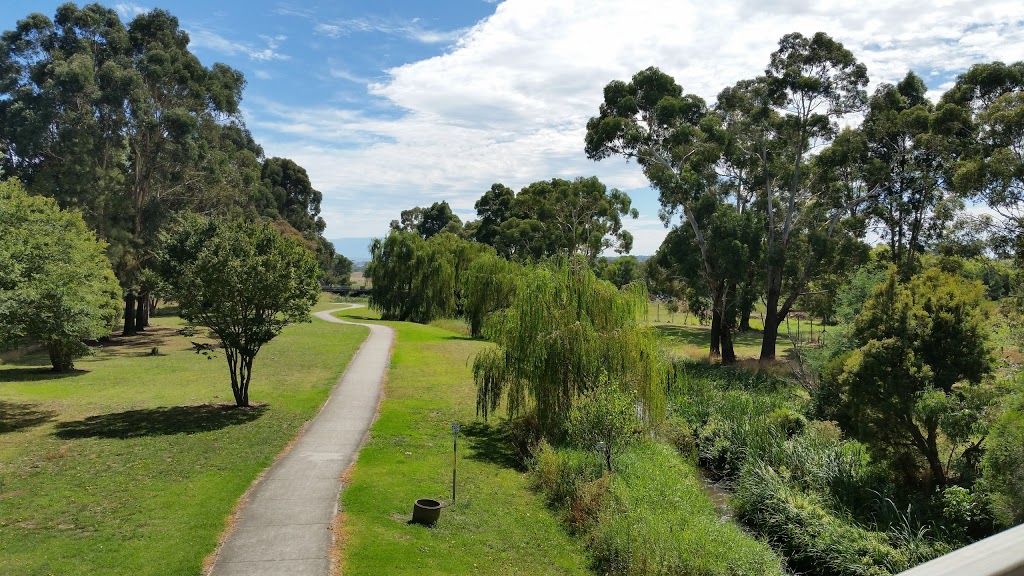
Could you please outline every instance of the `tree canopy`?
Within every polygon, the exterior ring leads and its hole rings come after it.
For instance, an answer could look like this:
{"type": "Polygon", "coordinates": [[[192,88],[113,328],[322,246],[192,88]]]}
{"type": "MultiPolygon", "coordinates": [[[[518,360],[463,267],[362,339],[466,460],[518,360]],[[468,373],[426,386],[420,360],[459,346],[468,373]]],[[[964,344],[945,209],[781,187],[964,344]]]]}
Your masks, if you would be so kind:
{"type": "Polygon", "coordinates": [[[233,395],[238,406],[248,406],[253,361],[262,346],[277,336],[287,324],[309,320],[309,311],[319,297],[318,271],[315,257],[297,240],[285,238],[270,225],[238,222],[221,223],[200,218],[182,220],[166,234],[162,260],[165,277],[180,308],[180,314],[189,321],[208,327],[222,342],[229,368],[233,395]]]}
{"type": "Polygon", "coordinates": [[[120,289],[105,254],[105,246],[86,225],[79,212],[60,210],[54,200],[28,194],[17,180],[0,181],[0,286],[0,347],[30,342],[41,343],[47,348],[54,371],[65,372],[73,368],[73,359],[89,351],[84,340],[95,340],[109,335],[118,318],[120,307],[120,289]]]}

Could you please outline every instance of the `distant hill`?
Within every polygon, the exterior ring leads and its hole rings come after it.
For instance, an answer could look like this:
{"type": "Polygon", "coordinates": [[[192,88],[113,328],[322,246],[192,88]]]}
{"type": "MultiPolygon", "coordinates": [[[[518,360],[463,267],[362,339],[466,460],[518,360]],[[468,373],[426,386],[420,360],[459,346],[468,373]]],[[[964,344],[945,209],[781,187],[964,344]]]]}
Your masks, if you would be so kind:
{"type": "Polygon", "coordinates": [[[330,239],[335,248],[336,252],[341,254],[355,263],[362,262],[368,262],[371,258],[369,248],[373,238],[368,237],[364,238],[346,238],[330,239]]]}

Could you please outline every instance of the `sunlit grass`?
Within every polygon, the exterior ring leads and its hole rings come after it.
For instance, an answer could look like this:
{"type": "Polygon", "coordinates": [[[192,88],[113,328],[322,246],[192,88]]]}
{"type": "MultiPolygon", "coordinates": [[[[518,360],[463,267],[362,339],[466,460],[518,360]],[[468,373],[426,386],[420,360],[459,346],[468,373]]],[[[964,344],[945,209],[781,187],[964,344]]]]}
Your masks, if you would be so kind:
{"type": "MultiPolygon", "coordinates": [[[[379,418],[371,431],[371,438],[361,452],[342,497],[344,532],[341,573],[348,575],[441,574],[587,574],[588,561],[580,544],[567,535],[537,494],[531,492],[526,474],[515,468],[515,463],[496,426],[475,419],[475,394],[470,367],[473,355],[488,343],[470,340],[463,334],[438,327],[403,323],[387,323],[399,331],[379,418]],[[416,498],[431,498],[451,503],[452,443],[451,422],[460,421],[457,501],[443,510],[438,525],[433,529],[408,524],[416,498]]],[[[338,313],[341,317],[376,318],[376,314],[365,308],[338,313]]]]}
{"type": "Polygon", "coordinates": [[[211,360],[194,352],[189,341],[208,341],[200,335],[185,337],[175,333],[183,324],[178,318],[156,318],[144,335],[98,348],[96,355],[76,361],[77,372],[61,377],[48,371],[43,354],[8,357],[9,362],[0,366],[0,575],[166,575],[199,574],[204,557],[213,551],[228,516],[241,494],[322,404],[334,382],[364,338],[367,329],[319,322],[290,326],[257,355],[250,395],[257,407],[243,410],[231,409],[232,397],[223,352],[216,349],[211,360]]]}

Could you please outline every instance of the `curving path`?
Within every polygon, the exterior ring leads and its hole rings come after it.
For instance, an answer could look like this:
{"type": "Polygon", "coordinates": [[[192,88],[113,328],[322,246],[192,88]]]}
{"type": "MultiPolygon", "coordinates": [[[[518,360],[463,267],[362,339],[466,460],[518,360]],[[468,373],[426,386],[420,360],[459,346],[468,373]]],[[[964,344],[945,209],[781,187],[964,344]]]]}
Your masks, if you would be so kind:
{"type": "MultiPolygon", "coordinates": [[[[273,464],[262,478],[256,482],[236,515],[234,529],[221,545],[209,576],[326,576],[330,574],[333,543],[331,525],[337,513],[342,474],[354,460],[376,413],[395,336],[393,328],[380,325],[358,324],[370,328],[370,333],[335,386],[324,406],[289,452],[273,464]]],[[[344,307],[313,313],[318,319],[330,322],[353,324],[333,317],[331,312],[362,306],[353,304],[344,307]]]]}

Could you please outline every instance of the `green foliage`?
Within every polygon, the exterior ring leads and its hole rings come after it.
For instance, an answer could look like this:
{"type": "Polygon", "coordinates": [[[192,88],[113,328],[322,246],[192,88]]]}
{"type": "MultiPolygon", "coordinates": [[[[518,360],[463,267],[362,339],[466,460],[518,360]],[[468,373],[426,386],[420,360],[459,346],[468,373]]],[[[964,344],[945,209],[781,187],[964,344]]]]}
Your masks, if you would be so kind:
{"type": "Polygon", "coordinates": [[[646,292],[640,284],[633,284],[620,291],[609,283],[597,279],[585,259],[577,258],[530,267],[521,274],[510,307],[494,313],[485,328],[485,333],[498,346],[482,352],[474,361],[474,379],[478,386],[477,409],[486,418],[504,399],[511,416],[535,409],[541,429],[550,437],[560,430],[579,396],[601,387],[617,387],[622,390],[635,392],[641,407],[641,419],[648,424],[658,421],[663,413],[664,366],[654,335],[641,322],[647,306],[646,292]]]}
{"type": "Polygon", "coordinates": [[[734,501],[738,515],[749,525],[783,550],[787,557],[789,566],[797,571],[835,575],[879,576],[901,572],[915,565],[947,552],[947,548],[924,539],[922,534],[907,530],[902,537],[890,533],[867,530],[832,512],[825,501],[816,493],[802,490],[788,481],[785,474],[767,465],[754,463],[746,468],[737,485],[734,501]]]}
{"type": "Polygon", "coordinates": [[[622,228],[622,216],[638,217],[637,211],[631,208],[631,201],[628,195],[616,189],[610,190],[595,177],[570,180],[557,179],[535,182],[523,188],[518,195],[501,184],[495,184],[475,204],[481,222],[475,233],[478,241],[494,246],[502,257],[522,261],[534,261],[556,255],[566,256],[581,254],[593,262],[604,250],[613,249],[619,253],[628,253],[632,245],[632,235],[622,228]]]}
{"type": "MultiPolygon", "coordinates": [[[[379,311],[384,319],[428,323],[436,319],[457,317],[464,308],[462,293],[471,264],[475,259],[488,251],[488,247],[461,239],[451,233],[439,233],[424,241],[417,233],[393,229],[384,240],[376,239],[371,246],[372,261],[367,266],[365,276],[373,281],[373,290],[370,297],[370,306],[379,311]]],[[[487,306],[475,299],[473,313],[478,313],[477,305],[487,306]]]]}
{"type": "Polygon", "coordinates": [[[470,326],[470,334],[476,338],[482,337],[486,318],[493,313],[509,306],[513,298],[518,281],[517,277],[523,273],[523,267],[500,257],[493,253],[484,253],[470,263],[463,277],[461,294],[464,314],[470,326]]]}
{"type": "Polygon", "coordinates": [[[313,188],[305,169],[289,159],[274,157],[265,160],[262,166],[258,202],[258,207],[267,218],[285,220],[306,239],[314,239],[320,236],[326,227],[326,223],[320,216],[322,193],[313,188]]]}
{"type": "Polygon", "coordinates": [[[538,453],[532,475],[535,483],[581,536],[593,555],[598,573],[636,576],[659,575],[709,575],[782,574],[781,559],[762,543],[753,539],[733,523],[722,522],[719,513],[703,491],[695,467],[681,459],[670,447],[647,440],[630,447],[620,456],[617,474],[600,477],[601,463],[594,451],[554,450],[544,443],[538,453]]]}
{"type": "Polygon", "coordinates": [[[634,396],[612,388],[598,388],[580,397],[570,412],[566,426],[570,443],[583,450],[593,450],[601,443],[608,470],[611,471],[613,460],[623,448],[636,441],[643,432],[642,424],[637,415],[638,405],[634,396]]]}
{"type": "Polygon", "coordinates": [[[253,361],[262,346],[277,336],[287,324],[309,320],[310,308],[319,298],[318,269],[314,256],[298,241],[284,238],[268,224],[230,223],[204,223],[200,220],[188,223],[170,232],[169,250],[162,255],[165,269],[177,271],[178,275],[165,278],[184,318],[207,327],[221,340],[230,371],[232,388],[237,406],[249,406],[248,394],[253,361]]]}
{"type": "Polygon", "coordinates": [[[0,284],[0,348],[27,342],[38,342],[47,347],[54,371],[66,372],[73,368],[73,359],[89,351],[83,340],[93,340],[110,335],[120,312],[120,289],[105,254],[106,245],[98,241],[77,211],[62,211],[52,199],[28,195],[18,180],[0,181],[0,284]]]}
{"type": "Polygon", "coordinates": [[[999,521],[1006,526],[1018,524],[1024,522],[1024,395],[1019,391],[1008,399],[1006,409],[991,427],[986,443],[985,453],[983,459],[984,481],[991,494],[994,510],[999,521]]]}
{"type": "MultiPolygon", "coordinates": [[[[854,323],[853,337],[858,349],[833,361],[825,371],[821,393],[836,401],[833,414],[847,432],[869,444],[878,458],[892,463],[895,469],[905,469],[908,446],[926,460],[933,483],[945,485],[949,470],[940,453],[939,437],[940,431],[954,452],[962,453],[970,443],[985,435],[983,413],[994,397],[978,385],[991,368],[980,283],[967,281],[931,268],[908,285],[901,284],[894,268],[884,283],[877,287],[854,323]]],[[[818,401],[819,406],[827,406],[828,402],[818,401]]]]}

